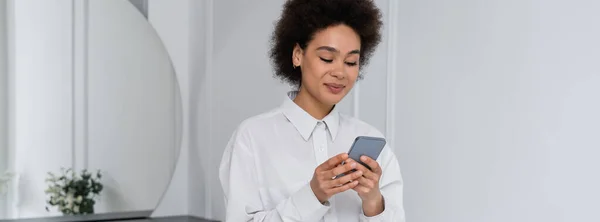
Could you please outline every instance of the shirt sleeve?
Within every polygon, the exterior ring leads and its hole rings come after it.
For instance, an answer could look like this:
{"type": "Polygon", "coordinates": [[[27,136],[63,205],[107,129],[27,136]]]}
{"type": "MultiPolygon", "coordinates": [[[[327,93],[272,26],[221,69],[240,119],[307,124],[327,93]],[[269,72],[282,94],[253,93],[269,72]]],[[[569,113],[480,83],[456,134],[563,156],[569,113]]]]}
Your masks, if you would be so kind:
{"type": "Polygon", "coordinates": [[[221,162],[219,175],[223,191],[225,195],[226,213],[226,222],[252,221],[257,222],[302,221],[317,221],[325,215],[330,207],[328,203],[321,204],[316,197],[309,184],[309,182],[289,197],[276,205],[273,209],[265,209],[259,194],[259,187],[257,179],[255,160],[252,150],[250,137],[245,133],[240,133],[238,129],[234,134],[230,140],[226,148],[221,162]]]}
{"type": "Polygon", "coordinates": [[[380,190],[384,199],[384,210],[381,214],[370,217],[365,216],[363,212],[360,213],[360,222],[386,222],[390,221],[399,222],[405,222],[405,214],[403,204],[403,181],[399,164],[396,157],[390,148],[387,145],[382,152],[381,159],[379,163],[382,168],[382,175],[380,179],[380,190]]]}

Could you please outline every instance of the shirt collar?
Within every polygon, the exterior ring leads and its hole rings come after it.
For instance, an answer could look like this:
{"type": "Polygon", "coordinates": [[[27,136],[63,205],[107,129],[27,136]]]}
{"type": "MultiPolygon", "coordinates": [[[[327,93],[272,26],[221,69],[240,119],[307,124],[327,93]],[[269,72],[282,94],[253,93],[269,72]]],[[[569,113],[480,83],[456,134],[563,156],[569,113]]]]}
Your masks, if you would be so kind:
{"type": "MultiPolygon", "coordinates": [[[[317,120],[296,104],[293,100],[297,95],[299,91],[291,91],[287,93],[287,94],[281,107],[285,116],[295,127],[304,139],[306,142],[309,139],[317,124],[320,120],[317,120]]],[[[322,121],[326,124],[333,141],[335,140],[339,126],[339,113],[336,105],[327,116],[325,116],[322,121]]]]}

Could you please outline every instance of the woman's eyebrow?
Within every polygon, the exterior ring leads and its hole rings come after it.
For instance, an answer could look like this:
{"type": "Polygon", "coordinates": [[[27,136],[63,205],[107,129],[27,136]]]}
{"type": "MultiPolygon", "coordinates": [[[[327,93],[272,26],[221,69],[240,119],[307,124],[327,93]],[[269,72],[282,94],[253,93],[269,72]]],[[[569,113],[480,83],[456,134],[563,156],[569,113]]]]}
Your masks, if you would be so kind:
{"type": "MultiPolygon", "coordinates": [[[[337,49],[333,47],[327,46],[320,46],[322,47],[318,47],[317,50],[324,50],[334,53],[339,53],[341,52],[337,49]]],[[[354,50],[353,50],[348,53],[349,54],[360,54],[360,50],[358,49],[354,50]]]]}

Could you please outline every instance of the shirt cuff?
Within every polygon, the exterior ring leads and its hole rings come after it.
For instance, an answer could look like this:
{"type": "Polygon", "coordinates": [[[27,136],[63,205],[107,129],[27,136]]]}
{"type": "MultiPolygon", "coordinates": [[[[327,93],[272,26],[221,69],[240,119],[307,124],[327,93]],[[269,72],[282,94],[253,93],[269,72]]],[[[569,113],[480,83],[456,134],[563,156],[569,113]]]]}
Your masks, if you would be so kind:
{"type": "Polygon", "coordinates": [[[389,210],[389,206],[386,206],[386,202],[384,197],[383,203],[384,201],[384,210],[379,214],[374,216],[368,217],[365,215],[361,208],[360,218],[360,222],[384,222],[386,218],[386,215],[389,210]]]}
{"type": "Polygon", "coordinates": [[[308,184],[299,190],[292,196],[291,200],[300,215],[304,218],[315,215],[325,215],[328,210],[329,210],[330,206],[329,201],[323,204],[318,200],[309,184],[308,184]]]}

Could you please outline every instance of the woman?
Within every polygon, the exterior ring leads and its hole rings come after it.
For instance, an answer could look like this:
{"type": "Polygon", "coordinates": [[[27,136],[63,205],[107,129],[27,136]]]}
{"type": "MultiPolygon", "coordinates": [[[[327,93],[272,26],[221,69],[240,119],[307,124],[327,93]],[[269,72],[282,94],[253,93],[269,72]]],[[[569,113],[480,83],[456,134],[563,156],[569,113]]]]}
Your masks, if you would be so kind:
{"type": "Polygon", "coordinates": [[[226,221],[338,221],[342,222],[363,221],[404,221],[402,194],[403,184],[397,159],[390,148],[386,146],[376,161],[363,155],[361,160],[369,166],[371,170],[349,158],[347,153],[356,136],[384,137],[377,129],[355,118],[339,113],[335,106],[349,92],[360,77],[359,70],[365,66],[381,38],[380,30],[382,26],[381,13],[371,0],[292,0],[286,2],[273,34],[270,55],[277,77],[297,87],[297,91],[289,92],[280,107],[246,120],[239,125],[227,146],[220,167],[220,178],[227,206],[226,221]],[[342,173],[346,173],[344,177],[333,178],[342,173]]]}

